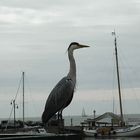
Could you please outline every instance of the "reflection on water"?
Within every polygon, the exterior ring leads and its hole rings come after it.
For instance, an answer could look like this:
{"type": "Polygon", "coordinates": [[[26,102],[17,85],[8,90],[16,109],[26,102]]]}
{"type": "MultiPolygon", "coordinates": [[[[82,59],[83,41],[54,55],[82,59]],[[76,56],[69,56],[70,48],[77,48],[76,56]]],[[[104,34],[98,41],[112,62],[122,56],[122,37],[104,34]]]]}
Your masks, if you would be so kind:
{"type": "Polygon", "coordinates": [[[88,137],[84,137],[86,138],[82,138],[82,140],[104,140],[102,139],[107,140],[140,140],[140,138],[138,137],[128,137],[130,138],[126,137],[114,138],[100,138],[88,137]]]}
{"type": "MultiPolygon", "coordinates": [[[[77,137],[54,137],[52,138],[47,138],[47,140],[140,140],[140,137],[130,137],[132,138],[128,137],[122,137],[116,138],[118,137],[114,138],[111,138],[107,137],[109,138],[105,137],[96,138],[92,137],[83,137],[85,138],[77,137]]],[[[42,140],[41,137],[40,139],[36,139],[38,140],[42,140]]],[[[32,140],[35,138],[31,139],[32,140]]]]}

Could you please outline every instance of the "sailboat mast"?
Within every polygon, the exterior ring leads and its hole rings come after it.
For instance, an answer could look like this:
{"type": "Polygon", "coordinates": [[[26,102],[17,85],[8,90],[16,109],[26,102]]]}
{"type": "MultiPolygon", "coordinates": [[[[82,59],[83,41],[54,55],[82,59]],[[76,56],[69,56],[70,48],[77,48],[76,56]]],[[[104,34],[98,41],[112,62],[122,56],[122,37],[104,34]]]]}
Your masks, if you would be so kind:
{"type": "Polygon", "coordinates": [[[23,84],[23,127],[24,125],[24,121],[25,123],[24,116],[24,78],[25,74],[26,73],[22,72],[23,84]]]}
{"type": "Polygon", "coordinates": [[[117,44],[117,40],[115,31],[111,33],[113,34],[112,35],[116,36],[115,37],[114,39],[115,49],[116,63],[117,74],[118,88],[119,98],[120,108],[121,122],[122,120],[121,125],[123,125],[124,121],[123,114],[122,103],[121,92],[120,79],[119,68],[118,57],[117,44]]]}

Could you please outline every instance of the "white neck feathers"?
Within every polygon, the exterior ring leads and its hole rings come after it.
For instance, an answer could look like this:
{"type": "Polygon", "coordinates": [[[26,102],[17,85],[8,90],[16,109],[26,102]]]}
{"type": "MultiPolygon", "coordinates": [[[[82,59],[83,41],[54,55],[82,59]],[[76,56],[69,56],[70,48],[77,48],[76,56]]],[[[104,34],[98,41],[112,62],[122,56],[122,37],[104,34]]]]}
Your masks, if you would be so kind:
{"type": "Polygon", "coordinates": [[[69,79],[70,77],[75,83],[76,81],[76,65],[75,60],[73,56],[73,49],[71,49],[68,51],[68,55],[70,64],[70,69],[68,75],[69,79]]]}

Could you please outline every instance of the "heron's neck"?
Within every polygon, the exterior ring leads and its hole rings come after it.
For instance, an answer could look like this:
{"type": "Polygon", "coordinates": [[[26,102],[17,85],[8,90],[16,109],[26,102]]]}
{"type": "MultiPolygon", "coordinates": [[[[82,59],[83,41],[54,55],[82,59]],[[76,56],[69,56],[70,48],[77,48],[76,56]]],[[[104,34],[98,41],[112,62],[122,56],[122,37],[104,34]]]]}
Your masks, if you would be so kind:
{"type": "Polygon", "coordinates": [[[72,50],[68,52],[68,54],[70,65],[70,69],[68,74],[68,78],[69,76],[75,83],[76,81],[76,65],[75,60],[73,56],[73,50],[72,50]]]}

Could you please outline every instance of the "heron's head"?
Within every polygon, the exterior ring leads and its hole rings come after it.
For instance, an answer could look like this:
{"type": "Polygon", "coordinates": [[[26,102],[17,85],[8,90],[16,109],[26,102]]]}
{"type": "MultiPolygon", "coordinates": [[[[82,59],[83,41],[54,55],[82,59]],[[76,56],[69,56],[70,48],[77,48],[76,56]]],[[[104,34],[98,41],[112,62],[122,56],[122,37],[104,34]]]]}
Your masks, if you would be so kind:
{"type": "Polygon", "coordinates": [[[80,44],[76,42],[72,42],[69,46],[68,51],[71,50],[79,49],[80,48],[88,47],[90,46],[80,44]]]}

